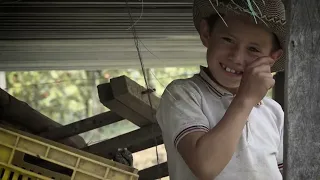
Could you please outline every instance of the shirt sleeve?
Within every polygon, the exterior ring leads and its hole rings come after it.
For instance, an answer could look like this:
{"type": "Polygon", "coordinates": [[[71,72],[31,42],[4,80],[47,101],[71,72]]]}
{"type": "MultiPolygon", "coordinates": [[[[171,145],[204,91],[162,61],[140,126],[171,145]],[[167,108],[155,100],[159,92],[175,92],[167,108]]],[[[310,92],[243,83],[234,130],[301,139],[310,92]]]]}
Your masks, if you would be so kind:
{"type": "Polygon", "coordinates": [[[198,90],[196,85],[186,80],[176,80],[167,86],[161,98],[161,102],[157,111],[157,120],[160,127],[164,136],[171,140],[175,148],[181,139],[188,134],[192,132],[198,131],[207,132],[209,131],[209,122],[202,110],[201,105],[201,92],[198,90]]]}

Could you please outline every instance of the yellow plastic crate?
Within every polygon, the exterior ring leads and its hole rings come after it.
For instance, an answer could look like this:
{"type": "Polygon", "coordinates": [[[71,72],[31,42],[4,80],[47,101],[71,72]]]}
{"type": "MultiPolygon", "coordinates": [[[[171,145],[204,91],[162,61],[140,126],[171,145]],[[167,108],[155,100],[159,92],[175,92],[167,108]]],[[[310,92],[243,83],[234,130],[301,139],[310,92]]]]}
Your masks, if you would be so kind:
{"type": "Polygon", "coordinates": [[[51,179],[60,180],[138,180],[138,170],[136,169],[86,152],[76,149],[27,133],[11,129],[0,127],[0,180],[25,180],[34,179],[47,180],[51,179]]]}

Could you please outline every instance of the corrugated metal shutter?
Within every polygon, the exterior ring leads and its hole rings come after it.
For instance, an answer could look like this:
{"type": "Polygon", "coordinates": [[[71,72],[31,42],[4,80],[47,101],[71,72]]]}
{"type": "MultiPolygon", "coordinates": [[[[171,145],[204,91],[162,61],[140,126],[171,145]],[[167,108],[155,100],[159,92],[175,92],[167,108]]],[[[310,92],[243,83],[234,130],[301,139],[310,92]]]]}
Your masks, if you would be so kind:
{"type": "MultiPolygon", "coordinates": [[[[125,1],[96,0],[92,1],[78,0],[57,0],[53,1],[45,0],[2,0],[0,7],[0,70],[23,70],[46,69],[85,69],[129,67],[138,67],[139,63],[132,36],[131,21],[125,1]]],[[[143,58],[148,66],[168,66],[191,65],[199,64],[199,60],[204,62],[204,51],[192,21],[192,0],[169,0],[165,1],[157,0],[143,0],[143,13],[141,17],[142,1],[129,1],[130,10],[134,21],[140,20],[136,23],[136,30],[142,43],[143,58]],[[148,52],[148,48],[152,53],[148,52]]]]}

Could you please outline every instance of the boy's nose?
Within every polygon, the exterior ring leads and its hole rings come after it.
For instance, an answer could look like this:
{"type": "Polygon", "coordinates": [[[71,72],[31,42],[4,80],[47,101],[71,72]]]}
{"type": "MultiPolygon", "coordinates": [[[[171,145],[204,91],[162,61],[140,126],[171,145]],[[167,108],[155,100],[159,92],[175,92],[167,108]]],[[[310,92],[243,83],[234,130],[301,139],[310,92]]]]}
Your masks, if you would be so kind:
{"type": "Polygon", "coordinates": [[[244,65],[245,61],[245,52],[241,47],[237,46],[235,46],[231,51],[229,58],[229,60],[230,60],[234,63],[240,65],[244,65]]]}

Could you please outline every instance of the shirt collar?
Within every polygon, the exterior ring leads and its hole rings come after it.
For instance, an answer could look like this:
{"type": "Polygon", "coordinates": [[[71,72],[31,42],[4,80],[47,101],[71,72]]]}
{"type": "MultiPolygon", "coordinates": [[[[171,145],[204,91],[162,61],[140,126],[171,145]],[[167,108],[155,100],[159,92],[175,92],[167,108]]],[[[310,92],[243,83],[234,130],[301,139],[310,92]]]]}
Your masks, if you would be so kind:
{"type": "Polygon", "coordinates": [[[212,80],[210,73],[208,68],[203,66],[200,66],[200,71],[199,76],[212,88],[217,95],[221,97],[222,96],[232,96],[234,95],[227,90],[221,86],[217,83],[212,80]]]}

